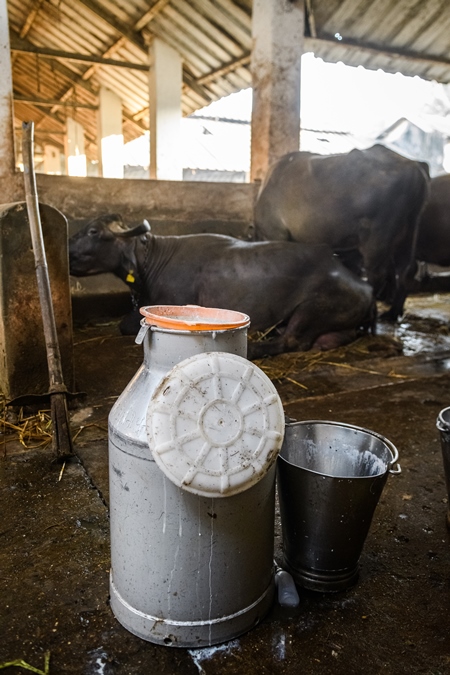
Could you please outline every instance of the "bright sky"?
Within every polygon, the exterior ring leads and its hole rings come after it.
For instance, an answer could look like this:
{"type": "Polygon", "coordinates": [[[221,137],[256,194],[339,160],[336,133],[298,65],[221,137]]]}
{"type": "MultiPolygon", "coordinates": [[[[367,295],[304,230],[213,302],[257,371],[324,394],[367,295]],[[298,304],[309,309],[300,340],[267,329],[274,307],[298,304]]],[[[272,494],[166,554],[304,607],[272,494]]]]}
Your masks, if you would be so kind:
{"type": "MultiPolygon", "coordinates": [[[[367,70],[362,67],[349,67],[341,63],[335,64],[327,63],[308,52],[302,58],[301,93],[301,124],[303,128],[324,131],[348,131],[361,139],[367,138],[371,139],[401,117],[406,117],[426,128],[430,115],[430,107],[436,99],[444,101],[444,106],[450,113],[450,88],[445,89],[443,85],[423,80],[417,77],[407,77],[400,74],[387,74],[382,71],[367,70]]],[[[252,90],[246,89],[215,102],[200,110],[195,114],[246,120],[251,120],[252,90]]],[[[125,146],[126,157],[125,162],[131,164],[141,163],[135,156],[142,157],[142,151],[148,155],[148,141],[142,144],[143,139],[137,139],[125,146]]],[[[439,118],[438,122],[447,127],[450,136],[450,115],[447,119],[439,118]]],[[[141,162],[148,165],[148,160],[141,162]]]]}
{"type": "MultiPolygon", "coordinates": [[[[311,52],[302,56],[301,95],[301,119],[302,127],[324,131],[325,130],[351,131],[357,135],[381,131],[402,116],[411,118],[422,115],[428,103],[437,95],[442,96],[441,85],[423,80],[417,77],[406,77],[398,73],[394,75],[378,71],[367,70],[362,67],[349,67],[341,63],[333,64],[314,57],[311,52]]],[[[251,114],[251,89],[247,89],[233,94],[202,109],[198,114],[250,120],[251,114]]]]}

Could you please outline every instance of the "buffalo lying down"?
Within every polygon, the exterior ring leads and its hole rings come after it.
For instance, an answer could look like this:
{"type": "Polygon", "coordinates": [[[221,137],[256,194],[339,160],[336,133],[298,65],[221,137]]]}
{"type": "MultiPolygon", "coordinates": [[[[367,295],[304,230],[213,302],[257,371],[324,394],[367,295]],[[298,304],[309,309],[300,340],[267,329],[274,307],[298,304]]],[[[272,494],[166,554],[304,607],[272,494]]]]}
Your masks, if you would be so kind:
{"type": "Polygon", "coordinates": [[[250,359],[289,351],[310,349],[318,338],[333,332],[351,331],[354,338],[358,329],[373,327],[376,310],[370,286],[355,276],[341,264],[326,246],[307,246],[285,242],[244,242],[231,237],[214,234],[199,234],[179,236],[154,236],[148,232],[149,226],[146,222],[134,229],[124,229],[120,215],[107,215],[96,219],[69,240],[70,273],[76,276],[112,272],[127,283],[136,297],[137,305],[172,304],[176,305],[193,304],[237,310],[250,315],[252,330],[264,330],[283,323],[283,333],[274,339],[250,343],[250,359]]]}
{"type": "Polygon", "coordinates": [[[345,260],[358,258],[378,299],[387,301],[391,306],[385,317],[393,320],[402,314],[406,293],[406,282],[409,269],[414,262],[414,248],[419,218],[428,193],[428,165],[407,159],[381,145],[376,145],[366,150],[353,150],[346,154],[325,156],[302,152],[295,152],[285,155],[271,167],[261,187],[255,207],[255,234],[257,240],[291,240],[312,244],[327,244],[345,260]]]}

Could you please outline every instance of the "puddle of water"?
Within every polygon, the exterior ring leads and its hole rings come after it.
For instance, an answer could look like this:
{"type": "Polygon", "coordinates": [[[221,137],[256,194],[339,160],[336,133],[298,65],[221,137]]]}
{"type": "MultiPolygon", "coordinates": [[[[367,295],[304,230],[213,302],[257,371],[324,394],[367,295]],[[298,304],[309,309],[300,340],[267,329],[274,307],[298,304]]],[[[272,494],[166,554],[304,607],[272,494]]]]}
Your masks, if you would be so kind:
{"type": "Polygon", "coordinates": [[[231,653],[233,649],[239,648],[239,640],[235,640],[215,646],[197,649],[190,649],[188,652],[197,668],[200,675],[204,675],[205,672],[201,664],[205,661],[210,660],[216,653],[220,652],[231,653]]]}
{"type": "Polygon", "coordinates": [[[450,294],[441,294],[438,293],[434,294],[412,296],[408,297],[405,303],[405,313],[410,313],[422,318],[431,318],[440,321],[444,323],[448,323],[450,316],[450,294]]]}
{"type": "Polygon", "coordinates": [[[89,652],[90,660],[90,669],[86,672],[90,675],[107,675],[107,672],[111,672],[106,670],[107,663],[107,653],[100,647],[89,652]]]}
{"type": "Polygon", "coordinates": [[[403,347],[403,355],[408,356],[413,356],[420,353],[436,353],[450,349],[450,336],[449,332],[450,318],[450,294],[428,294],[426,295],[414,295],[407,298],[403,320],[397,324],[390,324],[383,322],[379,322],[378,333],[382,335],[388,335],[400,341],[403,347]]]}
{"type": "Polygon", "coordinates": [[[395,329],[395,337],[402,341],[403,349],[404,356],[412,356],[416,354],[423,353],[433,352],[450,349],[450,336],[440,335],[433,333],[428,334],[412,330],[408,323],[402,323],[395,329]]]}

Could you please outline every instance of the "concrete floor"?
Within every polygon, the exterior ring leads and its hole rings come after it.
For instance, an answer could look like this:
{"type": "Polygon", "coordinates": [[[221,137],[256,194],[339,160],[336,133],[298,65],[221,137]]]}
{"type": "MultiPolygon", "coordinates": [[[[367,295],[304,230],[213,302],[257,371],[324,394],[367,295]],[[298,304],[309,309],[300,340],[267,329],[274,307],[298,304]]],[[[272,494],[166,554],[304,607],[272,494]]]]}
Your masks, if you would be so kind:
{"type": "MultiPolygon", "coordinates": [[[[1,572],[0,665],[21,659],[43,673],[45,654],[50,654],[49,674],[159,675],[338,674],[419,673],[434,675],[450,673],[450,561],[449,534],[446,527],[447,498],[436,418],[439,411],[450,404],[450,295],[429,295],[408,300],[405,318],[397,327],[380,326],[380,335],[331,352],[285,355],[259,363],[277,385],[287,415],[298,420],[325,419],[354,424],[373,430],[390,439],[399,449],[402,474],[389,477],[380,500],[361,556],[359,583],[345,592],[329,594],[300,590],[300,606],[290,610],[275,603],[266,618],[251,631],[223,645],[194,650],[156,646],[129,634],[114,618],[108,605],[109,540],[106,418],[110,408],[142,361],[142,350],[131,338],[119,336],[115,325],[87,327],[76,332],[75,353],[78,388],[86,392],[85,400],[71,414],[77,455],[63,467],[53,461],[50,450],[25,450],[11,435],[4,436],[0,474],[0,568],[1,572]]],[[[275,558],[282,560],[280,523],[276,517],[275,558]]],[[[4,673],[30,673],[24,665],[7,667],[4,673]]]]}

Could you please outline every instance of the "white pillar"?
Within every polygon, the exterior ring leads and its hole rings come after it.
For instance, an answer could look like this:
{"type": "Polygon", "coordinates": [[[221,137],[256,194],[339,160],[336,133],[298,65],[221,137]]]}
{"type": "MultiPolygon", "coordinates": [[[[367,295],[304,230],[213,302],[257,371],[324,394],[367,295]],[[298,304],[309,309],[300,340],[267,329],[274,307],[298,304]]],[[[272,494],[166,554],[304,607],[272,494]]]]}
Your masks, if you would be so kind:
{"type": "Polygon", "coordinates": [[[180,54],[156,37],[152,42],[150,49],[149,102],[150,122],[150,178],[170,180],[182,180],[181,145],[181,124],[182,62],[180,54]]]}
{"type": "Polygon", "coordinates": [[[253,46],[251,63],[253,94],[251,155],[251,180],[262,180],[271,164],[282,155],[299,149],[300,121],[300,74],[304,35],[304,0],[253,0],[252,23],[253,46]]]}
{"type": "Polygon", "coordinates": [[[57,147],[50,144],[45,144],[44,148],[43,169],[45,174],[60,175],[61,173],[61,162],[60,151],[57,147]]]}
{"type": "Polygon", "coordinates": [[[85,151],[84,129],[81,124],[72,118],[68,117],[66,121],[65,147],[66,161],[66,168],[68,176],[87,176],[87,167],[85,151]]]}
{"type": "Polygon", "coordinates": [[[98,133],[99,163],[99,175],[109,178],[124,178],[123,153],[123,146],[124,142],[122,126],[122,100],[116,93],[102,86],[99,92],[98,133]]]}
{"type": "Polygon", "coordinates": [[[15,172],[14,133],[13,102],[13,91],[9,35],[9,27],[7,5],[7,0],[0,0],[0,177],[12,176],[15,172]]]}

